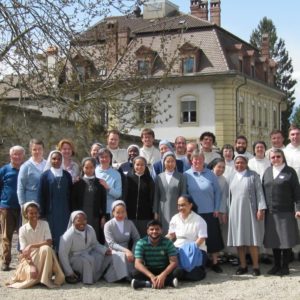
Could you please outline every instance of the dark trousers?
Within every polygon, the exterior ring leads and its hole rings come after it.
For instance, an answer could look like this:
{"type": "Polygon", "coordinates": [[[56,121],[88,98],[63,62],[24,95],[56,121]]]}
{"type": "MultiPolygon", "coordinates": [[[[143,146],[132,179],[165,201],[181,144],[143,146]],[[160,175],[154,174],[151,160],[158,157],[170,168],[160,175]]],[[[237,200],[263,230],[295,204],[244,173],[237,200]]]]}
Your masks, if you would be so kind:
{"type": "MultiPolygon", "coordinates": [[[[151,282],[150,278],[148,277],[143,273],[135,269],[134,270],[132,273],[132,277],[135,279],[147,281],[149,281],[151,282]]],[[[165,282],[165,286],[172,286],[172,282],[175,276],[174,276],[173,272],[167,275],[165,282]]],[[[152,269],[148,268],[148,269],[152,274],[157,275],[158,275],[164,271],[164,269],[152,269]]]]}
{"type": "Polygon", "coordinates": [[[11,252],[12,240],[14,231],[18,229],[19,225],[20,215],[20,209],[10,209],[1,208],[0,211],[0,222],[1,226],[2,242],[2,263],[9,265],[11,261],[11,252]]]}

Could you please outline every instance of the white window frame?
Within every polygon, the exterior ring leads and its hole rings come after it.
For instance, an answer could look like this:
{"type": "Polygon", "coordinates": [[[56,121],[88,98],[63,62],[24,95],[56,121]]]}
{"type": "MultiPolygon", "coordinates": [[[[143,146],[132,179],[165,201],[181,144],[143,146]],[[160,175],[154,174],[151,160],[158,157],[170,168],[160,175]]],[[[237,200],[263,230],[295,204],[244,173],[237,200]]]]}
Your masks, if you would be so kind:
{"type": "Polygon", "coordinates": [[[198,126],[199,122],[199,101],[198,97],[192,94],[184,94],[186,95],[181,95],[178,99],[178,122],[179,126],[185,126],[183,127],[190,126],[198,126]],[[184,122],[183,120],[183,116],[182,105],[184,102],[195,102],[195,105],[194,103],[195,108],[194,110],[190,109],[191,110],[187,111],[189,114],[188,118],[191,120],[191,112],[195,112],[196,116],[195,117],[195,121],[188,121],[184,122]]]}

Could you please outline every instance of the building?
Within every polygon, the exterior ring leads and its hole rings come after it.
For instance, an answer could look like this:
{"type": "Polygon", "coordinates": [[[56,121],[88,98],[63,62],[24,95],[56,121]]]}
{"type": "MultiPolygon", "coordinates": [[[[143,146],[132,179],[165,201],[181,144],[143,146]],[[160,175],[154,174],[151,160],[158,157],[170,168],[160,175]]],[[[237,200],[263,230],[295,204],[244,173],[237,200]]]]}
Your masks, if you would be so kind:
{"type": "MultiPolygon", "coordinates": [[[[274,77],[276,70],[276,64],[269,56],[269,41],[267,35],[263,37],[262,49],[258,49],[221,27],[221,0],[204,1],[190,0],[190,14],[181,13],[178,7],[168,0],[150,0],[145,3],[142,12],[138,6],[130,15],[105,18],[78,36],[76,40],[71,41],[72,48],[71,53],[73,64],[67,64],[65,70],[67,80],[76,74],[78,81],[83,84],[88,81],[94,87],[88,97],[99,101],[100,112],[97,116],[101,125],[109,127],[118,127],[133,135],[139,135],[142,127],[152,127],[158,139],[166,138],[172,141],[180,134],[190,140],[198,139],[202,132],[209,131],[216,133],[218,145],[234,142],[236,136],[242,134],[248,136],[249,144],[258,139],[268,141],[269,131],[280,127],[280,114],[285,108],[285,95],[274,86],[274,77]],[[124,93],[120,92],[114,102],[104,100],[115,91],[115,86],[124,86],[124,93]],[[103,83],[119,79],[118,83],[104,95],[103,83]],[[126,127],[127,120],[137,120],[130,126],[126,127]],[[122,109],[118,106],[117,102],[122,103],[122,109]],[[127,113],[123,110],[127,106],[127,113]]],[[[75,101],[86,95],[78,89],[68,96],[75,101]]],[[[47,61],[51,61],[50,51],[47,61]]]]}

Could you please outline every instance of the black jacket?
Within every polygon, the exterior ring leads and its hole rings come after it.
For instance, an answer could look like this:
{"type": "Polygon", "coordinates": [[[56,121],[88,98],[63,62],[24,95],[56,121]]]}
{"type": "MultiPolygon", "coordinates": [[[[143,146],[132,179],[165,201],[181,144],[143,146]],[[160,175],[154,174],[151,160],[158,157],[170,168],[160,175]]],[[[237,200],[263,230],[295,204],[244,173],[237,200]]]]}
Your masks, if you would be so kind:
{"type": "Polygon", "coordinates": [[[141,176],[136,175],[133,170],[128,172],[126,179],[126,187],[127,185],[126,191],[125,200],[127,208],[128,219],[133,220],[151,220],[153,217],[153,212],[154,190],[154,182],[148,171],[141,176]]]}
{"type": "Polygon", "coordinates": [[[297,175],[294,169],[286,165],[283,169],[275,179],[273,179],[273,174],[272,167],[267,168],[263,176],[263,180],[262,181],[267,207],[270,213],[283,212],[295,212],[295,203],[296,205],[296,209],[300,212],[300,187],[297,175]]]}

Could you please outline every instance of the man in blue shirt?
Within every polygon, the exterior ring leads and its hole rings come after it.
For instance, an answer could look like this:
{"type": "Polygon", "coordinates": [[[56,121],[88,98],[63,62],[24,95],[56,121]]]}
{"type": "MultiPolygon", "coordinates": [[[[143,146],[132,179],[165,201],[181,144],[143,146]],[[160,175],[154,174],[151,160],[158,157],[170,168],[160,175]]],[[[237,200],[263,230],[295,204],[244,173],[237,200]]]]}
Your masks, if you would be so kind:
{"type": "Polygon", "coordinates": [[[25,151],[23,147],[19,146],[13,146],[10,150],[10,163],[7,164],[0,168],[0,219],[2,239],[2,262],[1,271],[8,271],[10,270],[9,266],[11,261],[11,249],[12,239],[14,231],[18,228],[20,215],[20,208],[17,195],[17,180],[20,167],[24,160],[25,155],[25,151]]]}

